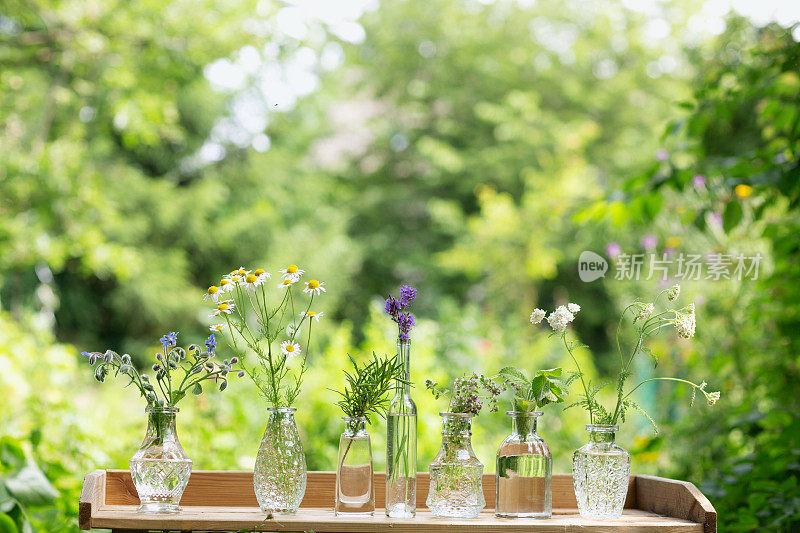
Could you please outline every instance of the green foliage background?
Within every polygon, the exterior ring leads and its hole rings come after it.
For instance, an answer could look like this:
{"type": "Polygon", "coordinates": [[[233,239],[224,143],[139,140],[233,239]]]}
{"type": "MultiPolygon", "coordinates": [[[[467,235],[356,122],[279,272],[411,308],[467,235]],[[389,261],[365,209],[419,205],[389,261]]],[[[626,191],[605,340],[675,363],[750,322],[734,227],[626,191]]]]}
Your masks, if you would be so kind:
{"type": "MultiPolygon", "coordinates": [[[[664,9],[672,33],[654,41],[646,16],[615,3],[544,0],[534,4],[431,1],[382,2],[361,14],[364,42],[347,42],[333,25],[310,17],[304,35],[289,36],[277,29],[287,5],[266,0],[8,1],[0,10],[0,531],[76,531],[77,500],[83,475],[96,468],[125,468],[145,430],[133,391],[95,382],[80,350],[112,348],[145,364],[163,332],[178,329],[186,342],[199,342],[208,330],[202,294],[209,282],[241,264],[274,270],[294,261],[328,286],[298,416],[311,469],[333,470],[341,424],[330,384],[347,364],[346,355],[394,351],[392,325],[381,313],[381,298],[405,282],[419,287],[411,379],[445,382],[470,369],[492,373],[509,364],[532,371],[570,363],[562,349],[526,323],[531,309],[573,301],[583,306],[574,335],[593,349],[579,354],[594,381],[610,374],[614,359],[611,346],[617,315],[627,301],[656,292],[656,281],[578,280],[577,259],[582,250],[602,251],[613,240],[629,253],[640,252],[642,235],[656,235],[659,250],[764,255],[758,281],[700,281],[684,284],[683,298],[698,304],[698,333],[690,344],[663,334],[651,347],[661,355],[658,372],[684,375],[723,392],[717,407],[688,407],[683,389],[654,385],[639,397],[664,430],[654,438],[645,421],[629,420],[617,437],[634,455],[634,471],[690,479],[705,491],[719,511],[721,531],[784,530],[800,527],[798,384],[798,229],[799,46],[788,27],[758,27],[732,16],[723,35],[700,38],[687,23],[701,7],[676,0],[664,9]],[[265,80],[298,81],[291,66],[310,56],[314,91],[278,102],[265,80]],[[236,88],[213,87],[210,66],[236,65],[246,73],[236,88]],[[248,131],[245,116],[263,117],[263,127],[248,131]],[[750,195],[735,194],[741,183],[753,187],[750,195]],[[707,177],[704,187],[691,185],[696,174],[707,177]],[[245,68],[255,52],[258,69],[245,68]]],[[[266,416],[254,385],[240,379],[223,394],[207,394],[182,406],[180,436],[197,469],[251,469],[266,416]]],[[[572,450],[584,440],[583,413],[550,408],[540,428],[554,452],[556,472],[570,471],[572,450]]],[[[419,469],[423,471],[438,449],[439,406],[419,387],[415,395],[420,411],[419,469]]],[[[489,472],[497,446],[510,427],[503,415],[484,414],[475,425],[474,448],[489,472]]],[[[371,427],[377,469],[383,469],[384,426],[371,427]]],[[[654,372],[644,359],[638,373],[654,372]]]]}

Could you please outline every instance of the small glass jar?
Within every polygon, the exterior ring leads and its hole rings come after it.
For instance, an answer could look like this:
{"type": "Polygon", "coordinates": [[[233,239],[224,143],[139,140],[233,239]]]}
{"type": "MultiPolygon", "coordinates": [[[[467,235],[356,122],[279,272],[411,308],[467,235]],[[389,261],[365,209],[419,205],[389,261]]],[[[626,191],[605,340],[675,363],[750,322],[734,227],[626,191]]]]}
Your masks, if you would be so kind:
{"type": "Polygon", "coordinates": [[[579,512],[582,517],[598,519],[609,519],[621,517],[629,484],[631,458],[629,452],[615,444],[615,433],[619,427],[615,425],[587,425],[586,428],[589,433],[589,442],[573,453],[573,477],[575,493],[579,512]]]}
{"type": "Polygon", "coordinates": [[[471,445],[471,420],[474,415],[470,413],[456,413],[442,412],[442,443],[440,451],[429,466],[430,480],[429,492],[426,503],[433,516],[455,518],[475,518],[485,506],[485,501],[482,488],[482,480],[483,466],[477,458],[471,445]]]}
{"type": "Polygon", "coordinates": [[[552,494],[551,490],[552,468],[552,457],[548,445],[537,433],[537,419],[543,414],[539,412],[524,412],[510,411],[506,413],[512,419],[512,432],[501,444],[497,453],[497,460],[495,512],[497,516],[510,517],[549,518],[552,513],[552,494]]]}
{"type": "Polygon", "coordinates": [[[366,423],[366,417],[355,418],[343,417],[345,428],[340,438],[338,459],[336,475],[335,515],[344,514],[349,516],[358,515],[372,516],[375,508],[375,494],[373,478],[373,464],[369,434],[365,431],[366,423]]]}
{"type": "Polygon", "coordinates": [[[306,461],[302,444],[294,416],[297,408],[287,407],[269,407],[266,427],[256,459],[254,470],[254,489],[260,509],[265,513],[288,515],[296,513],[305,494],[307,475],[306,461]]]}
{"type": "Polygon", "coordinates": [[[139,450],[129,461],[132,478],[140,500],[139,512],[156,513],[177,513],[181,511],[179,504],[182,495],[188,483],[192,468],[192,461],[185,452],[180,443],[176,431],[176,415],[179,408],[171,407],[152,406],[147,408],[148,424],[146,435],[139,450]]]}

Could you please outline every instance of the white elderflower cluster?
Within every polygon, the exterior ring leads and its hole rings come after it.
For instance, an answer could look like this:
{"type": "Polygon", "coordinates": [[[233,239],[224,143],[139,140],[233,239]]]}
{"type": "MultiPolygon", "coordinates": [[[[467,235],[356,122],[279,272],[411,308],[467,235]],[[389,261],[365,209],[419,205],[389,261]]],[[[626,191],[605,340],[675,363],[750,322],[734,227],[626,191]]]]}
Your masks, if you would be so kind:
{"type": "MultiPolygon", "coordinates": [[[[551,328],[555,331],[560,332],[564,332],[568,324],[574,320],[574,315],[567,306],[561,305],[553,312],[547,316],[547,320],[551,328]]],[[[569,305],[575,305],[574,303],[569,305]]]]}
{"type": "Polygon", "coordinates": [[[530,322],[535,325],[541,323],[547,314],[543,309],[537,308],[533,310],[530,316],[530,322]]]}

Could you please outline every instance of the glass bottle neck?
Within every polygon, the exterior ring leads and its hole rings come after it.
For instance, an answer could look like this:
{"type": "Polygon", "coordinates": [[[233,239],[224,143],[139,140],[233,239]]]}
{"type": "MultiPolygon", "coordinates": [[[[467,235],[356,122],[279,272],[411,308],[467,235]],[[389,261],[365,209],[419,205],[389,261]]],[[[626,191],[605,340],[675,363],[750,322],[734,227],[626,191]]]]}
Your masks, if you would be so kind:
{"type": "Polygon", "coordinates": [[[540,413],[508,412],[512,419],[512,435],[521,437],[536,436],[537,428],[538,417],[542,414],[540,413]]]}
{"type": "Polygon", "coordinates": [[[615,440],[615,433],[619,426],[593,425],[587,425],[586,428],[589,433],[589,440],[591,443],[604,444],[614,444],[615,440]]]}
{"type": "Polygon", "coordinates": [[[366,429],[366,417],[360,417],[356,418],[348,417],[343,417],[345,425],[343,436],[349,438],[362,437],[367,436],[366,429]]]}
{"type": "Polygon", "coordinates": [[[398,341],[397,346],[397,354],[403,365],[402,376],[406,383],[396,381],[397,394],[410,395],[410,341],[398,341]]]}
{"type": "Polygon", "coordinates": [[[471,421],[472,415],[465,416],[459,413],[439,413],[442,417],[442,432],[443,440],[447,438],[469,439],[471,436],[471,421]]]}
{"type": "Polygon", "coordinates": [[[167,408],[151,407],[146,410],[148,417],[147,437],[158,440],[162,442],[166,440],[176,440],[176,420],[177,408],[167,408]]]}

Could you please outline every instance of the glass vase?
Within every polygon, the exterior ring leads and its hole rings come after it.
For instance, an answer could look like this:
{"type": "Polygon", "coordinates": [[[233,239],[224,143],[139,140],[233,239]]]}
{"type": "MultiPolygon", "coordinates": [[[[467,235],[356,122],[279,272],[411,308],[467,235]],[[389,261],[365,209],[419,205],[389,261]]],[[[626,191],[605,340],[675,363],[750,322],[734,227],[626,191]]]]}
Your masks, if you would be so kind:
{"type": "Polygon", "coordinates": [[[475,518],[485,506],[485,501],[482,488],[482,480],[483,466],[475,455],[471,445],[471,420],[474,415],[470,413],[439,413],[442,418],[442,442],[441,449],[429,466],[430,486],[426,504],[434,517],[475,518]]]}
{"type": "Polygon", "coordinates": [[[373,479],[373,465],[370,438],[365,429],[366,423],[366,417],[352,418],[344,417],[345,429],[340,438],[336,477],[335,514],[360,515],[373,515],[375,507],[375,493],[373,479]]]}
{"type": "Polygon", "coordinates": [[[385,512],[387,517],[398,518],[414,518],[416,511],[416,478],[417,410],[414,402],[410,395],[410,341],[398,341],[397,345],[399,357],[403,363],[403,373],[406,383],[396,382],[394,398],[391,402],[387,417],[386,480],[386,501],[385,512]]]}
{"type": "Polygon", "coordinates": [[[552,494],[551,490],[552,468],[552,457],[548,445],[537,433],[537,421],[542,412],[522,412],[510,411],[506,413],[512,420],[512,432],[501,444],[497,453],[497,461],[495,511],[497,516],[510,517],[549,518],[552,513],[552,494]]]}
{"type": "Polygon", "coordinates": [[[266,427],[256,459],[254,471],[254,488],[257,500],[262,512],[285,515],[296,513],[305,493],[307,473],[305,456],[294,417],[297,408],[281,407],[268,407],[269,414],[266,427]]]}
{"type": "Polygon", "coordinates": [[[129,462],[132,478],[140,499],[139,512],[162,513],[177,513],[181,511],[179,502],[189,480],[192,468],[192,461],[185,452],[180,443],[176,431],[176,421],[177,407],[147,407],[148,423],[146,435],[139,449],[129,462]]]}
{"type": "Polygon", "coordinates": [[[614,443],[615,433],[619,427],[615,425],[587,425],[586,428],[589,433],[589,442],[573,453],[573,479],[579,513],[582,517],[600,519],[617,518],[621,516],[628,489],[631,459],[629,452],[614,443]]]}

